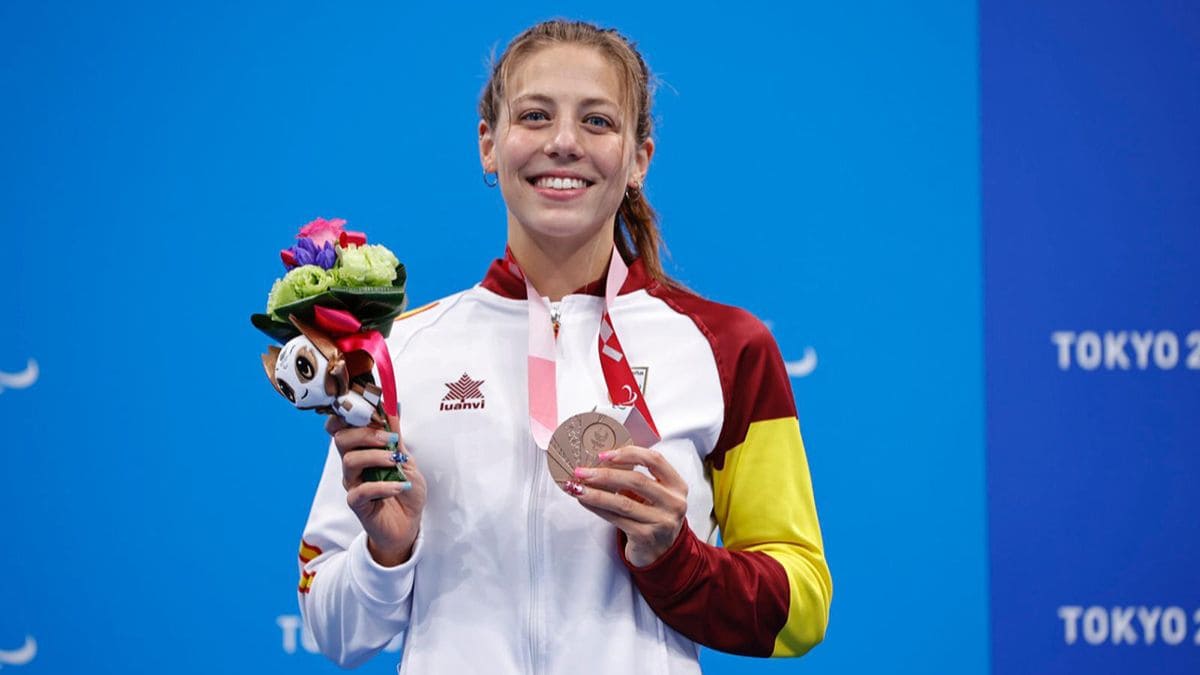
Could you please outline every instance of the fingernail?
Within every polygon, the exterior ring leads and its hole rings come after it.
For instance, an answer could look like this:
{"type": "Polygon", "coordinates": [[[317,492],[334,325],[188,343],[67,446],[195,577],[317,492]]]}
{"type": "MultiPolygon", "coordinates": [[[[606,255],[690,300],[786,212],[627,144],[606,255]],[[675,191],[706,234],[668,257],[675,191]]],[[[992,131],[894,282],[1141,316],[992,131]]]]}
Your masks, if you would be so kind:
{"type": "Polygon", "coordinates": [[[598,454],[599,461],[607,461],[611,459],[616,455],[615,451],[605,451],[598,454]]]}
{"type": "Polygon", "coordinates": [[[581,496],[584,492],[584,487],[581,485],[572,481],[568,481],[564,483],[564,488],[570,493],[576,496],[581,496]]]}
{"type": "Polygon", "coordinates": [[[574,475],[578,478],[586,480],[595,477],[595,471],[591,469],[580,467],[574,468],[574,475]]]}
{"type": "Polygon", "coordinates": [[[388,435],[387,440],[388,445],[397,445],[399,441],[399,437],[398,433],[393,432],[388,435]]]}
{"type": "Polygon", "coordinates": [[[400,451],[401,450],[397,449],[392,452],[391,457],[393,461],[398,464],[405,464],[408,460],[408,456],[400,451]]]}
{"type": "Polygon", "coordinates": [[[412,485],[411,481],[404,481],[399,483],[398,492],[404,492],[412,489],[412,485]]]}

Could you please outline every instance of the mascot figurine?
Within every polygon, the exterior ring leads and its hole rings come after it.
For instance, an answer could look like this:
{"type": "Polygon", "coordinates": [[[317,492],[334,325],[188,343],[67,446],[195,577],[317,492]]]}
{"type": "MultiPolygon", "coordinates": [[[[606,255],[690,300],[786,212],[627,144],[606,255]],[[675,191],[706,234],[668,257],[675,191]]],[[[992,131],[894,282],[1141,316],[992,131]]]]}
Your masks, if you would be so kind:
{"type": "Polygon", "coordinates": [[[267,374],[278,392],[298,408],[342,417],[348,425],[360,427],[372,424],[380,428],[387,427],[386,418],[379,413],[382,390],[375,384],[374,361],[368,353],[361,351],[342,353],[331,339],[306,324],[294,314],[288,317],[301,334],[287,342],[282,349],[272,344],[261,358],[267,374]]]}

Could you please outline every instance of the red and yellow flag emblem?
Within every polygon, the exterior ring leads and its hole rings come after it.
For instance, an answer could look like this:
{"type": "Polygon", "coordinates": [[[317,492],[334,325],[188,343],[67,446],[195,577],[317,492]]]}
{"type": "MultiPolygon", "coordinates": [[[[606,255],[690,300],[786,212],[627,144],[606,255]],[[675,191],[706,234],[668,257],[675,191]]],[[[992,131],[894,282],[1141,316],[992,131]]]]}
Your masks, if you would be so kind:
{"type": "MultiPolygon", "coordinates": [[[[299,550],[299,559],[302,566],[319,556],[322,552],[320,548],[312,545],[302,540],[299,550]]],[[[301,593],[308,593],[311,587],[312,581],[315,576],[315,572],[310,572],[302,570],[298,590],[301,593]]]]}

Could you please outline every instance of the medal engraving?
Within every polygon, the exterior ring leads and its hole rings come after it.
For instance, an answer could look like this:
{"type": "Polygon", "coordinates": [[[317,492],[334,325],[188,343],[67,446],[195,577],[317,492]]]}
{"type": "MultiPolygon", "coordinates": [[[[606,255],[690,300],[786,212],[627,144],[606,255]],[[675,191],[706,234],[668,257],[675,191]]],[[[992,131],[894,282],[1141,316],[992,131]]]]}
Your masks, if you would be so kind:
{"type": "Polygon", "coordinates": [[[555,430],[547,449],[547,464],[553,480],[561,486],[566,482],[575,480],[574,468],[597,466],[600,462],[598,454],[628,445],[631,441],[630,434],[620,422],[606,415],[594,412],[575,415],[565,421],[555,430]]]}

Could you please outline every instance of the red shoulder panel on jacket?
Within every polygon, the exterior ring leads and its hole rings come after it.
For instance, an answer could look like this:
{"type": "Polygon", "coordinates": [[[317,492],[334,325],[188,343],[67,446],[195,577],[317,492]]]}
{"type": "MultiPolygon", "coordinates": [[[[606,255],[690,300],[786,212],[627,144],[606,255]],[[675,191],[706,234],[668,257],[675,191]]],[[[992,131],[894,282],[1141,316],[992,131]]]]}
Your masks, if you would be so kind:
{"type": "Polygon", "coordinates": [[[651,295],[662,300],[677,311],[690,317],[711,344],[720,377],[725,408],[725,417],[719,438],[709,458],[716,469],[723,468],[725,452],[743,442],[751,422],[797,416],[788,374],[778,347],[771,333],[761,321],[745,310],[711,301],[689,292],[652,282],[647,289],[651,295]]]}

